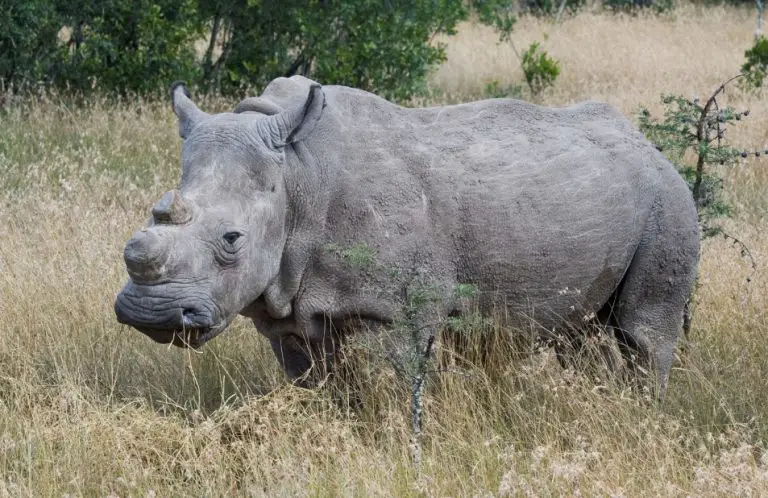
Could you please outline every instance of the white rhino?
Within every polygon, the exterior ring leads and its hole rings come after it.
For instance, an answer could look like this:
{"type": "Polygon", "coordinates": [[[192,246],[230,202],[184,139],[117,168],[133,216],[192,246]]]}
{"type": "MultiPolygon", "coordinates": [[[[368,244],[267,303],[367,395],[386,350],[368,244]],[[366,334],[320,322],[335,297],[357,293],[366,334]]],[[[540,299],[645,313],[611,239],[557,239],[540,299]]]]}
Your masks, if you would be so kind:
{"type": "Polygon", "coordinates": [[[313,364],[329,368],[338,346],[361,320],[391,348],[401,347],[388,331],[405,304],[408,277],[445,291],[445,298],[426,303],[416,316],[426,332],[446,317],[466,311],[466,304],[450,297],[457,284],[473,284],[479,291],[475,303],[483,313],[502,309],[513,327],[534,324],[546,332],[578,328],[592,315],[614,331],[623,355],[633,365],[655,373],[663,394],[699,259],[699,232],[696,209],[687,185],[669,162],[619,112],[607,104],[589,102],[553,109],[511,99],[492,99],[458,105],[413,109],[400,107],[370,93],[341,86],[320,86],[306,77],[274,79],[261,96],[244,100],[233,112],[210,115],[198,109],[181,82],[171,86],[172,103],[183,142],[181,183],[154,206],[149,226],[137,232],[125,247],[124,257],[130,279],[116,299],[116,317],[159,342],[197,347],[223,331],[238,313],[252,319],[258,331],[267,337],[289,378],[306,380],[313,364]],[[374,266],[348,264],[354,248],[368,248],[375,257],[374,266]]]}

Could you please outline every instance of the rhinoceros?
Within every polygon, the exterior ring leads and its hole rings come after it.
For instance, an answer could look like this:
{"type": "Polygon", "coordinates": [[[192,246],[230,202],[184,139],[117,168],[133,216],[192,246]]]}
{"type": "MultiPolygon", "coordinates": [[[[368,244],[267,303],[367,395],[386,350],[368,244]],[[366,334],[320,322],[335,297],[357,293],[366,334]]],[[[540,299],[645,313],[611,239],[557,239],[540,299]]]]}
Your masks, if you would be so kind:
{"type": "Polygon", "coordinates": [[[467,312],[466,300],[453,298],[451,290],[464,283],[477,288],[473,306],[483,314],[502,309],[513,329],[532,323],[543,331],[577,329],[593,316],[613,333],[627,362],[653,374],[664,392],[700,256],[697,212],[688,186],[664,156],[616,109],[604,103],[586,102],[553,109],[513,99],[491,99],[456,105],[406,109],[368,92],[343,86],[323,86],[305,77],[275,78],[259,97],[246,98],[230,113],[209,114],[196,107],[182,82],[171,86],[171,99],[182,139],[180,184],[155,203],[148,226],[136,232],[123,249],[129,280],[115,300],[117,321],[136,328],[158,342],[196,348],[225,330],[238,314],[251,319],[259,332],[267,338],[289,379],[310,382],[314,364],[331,369],[339,345],[362,324],[388,347],[397,348],[397,334],[388,334],[407,302],[407,281],[428,282],[432,289],[442,289],[445,298],[427,302],[414,318],[428,332],[447,317],[467,312]],[[363,247],[375,264],[350,264],[348,256],[363,247]]]}

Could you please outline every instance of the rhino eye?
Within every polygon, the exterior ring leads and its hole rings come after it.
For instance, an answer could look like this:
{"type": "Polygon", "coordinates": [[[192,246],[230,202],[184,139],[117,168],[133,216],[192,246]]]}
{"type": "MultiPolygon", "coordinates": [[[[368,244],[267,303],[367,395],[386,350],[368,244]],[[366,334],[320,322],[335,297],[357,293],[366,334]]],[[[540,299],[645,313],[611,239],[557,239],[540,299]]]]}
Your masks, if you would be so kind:
{"type": "Polygon", "coordinates": [[[229,244],[234,244],[238,238],[240,238],[242,234],[238,232],[227,232],[223,237],[225,241],[229,244]]]}

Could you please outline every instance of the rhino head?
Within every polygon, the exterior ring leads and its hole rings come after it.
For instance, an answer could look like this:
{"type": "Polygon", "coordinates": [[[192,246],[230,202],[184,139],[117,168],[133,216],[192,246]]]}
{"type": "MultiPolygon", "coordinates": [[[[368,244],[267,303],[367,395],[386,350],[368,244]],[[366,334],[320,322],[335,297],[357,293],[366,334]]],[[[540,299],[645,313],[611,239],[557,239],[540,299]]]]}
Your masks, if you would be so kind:
{"type": "Polygon", "coordinates": [[[166,193],[154,206],[148,226],[135,233],[125,246],[124,259],[130,279],[116,298],[115,311],[118,321],[136,328],[158,342],[197,347],[223,331],[238,313],[258,298],[277,277],[290,222],[289,199],[285,181],[286,150],[312,132],[323,110],[325,97],[320,85],[312,85],[305,103],[286,111],[270,105],[259,112],[243,112],[209,115],[195,106],[181,82],[171,86],[172,103],[183,142],[181,157],[182,176],[179,188],[166,193]]]}

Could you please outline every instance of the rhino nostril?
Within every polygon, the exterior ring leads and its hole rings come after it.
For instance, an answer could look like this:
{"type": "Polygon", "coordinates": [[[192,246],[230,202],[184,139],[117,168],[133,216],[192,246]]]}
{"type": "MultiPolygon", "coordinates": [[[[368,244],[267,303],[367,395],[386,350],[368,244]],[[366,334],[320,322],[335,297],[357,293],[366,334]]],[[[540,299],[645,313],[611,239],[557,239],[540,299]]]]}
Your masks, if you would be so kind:
{"type": "Polygon", "coordinates": [[[182,309],[182,321],[185,326],[189,327],[193,327],[195,323],[195,311],[191,309],[182,309]]]}

